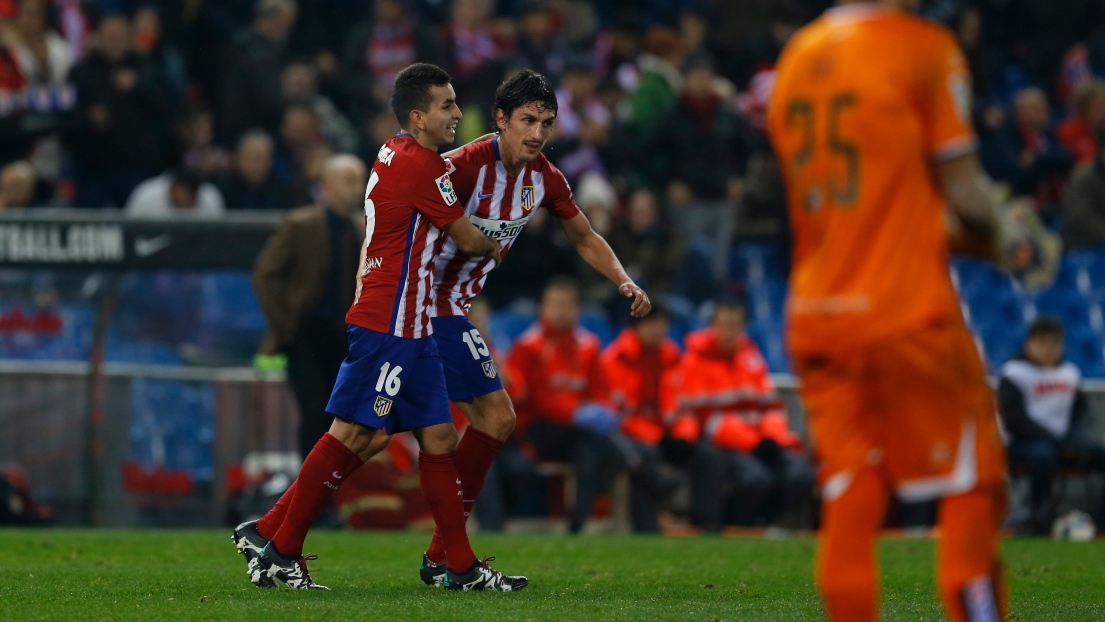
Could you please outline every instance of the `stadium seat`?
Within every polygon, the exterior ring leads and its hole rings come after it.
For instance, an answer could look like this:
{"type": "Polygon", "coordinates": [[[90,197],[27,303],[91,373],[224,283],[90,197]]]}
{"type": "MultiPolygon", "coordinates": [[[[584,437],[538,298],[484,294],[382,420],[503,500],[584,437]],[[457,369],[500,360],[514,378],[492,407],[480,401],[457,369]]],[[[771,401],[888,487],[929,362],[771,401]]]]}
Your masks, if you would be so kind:
{"type": "Polygon", "coordinates": [[[1066,338],[1066,347],[1065,354],[1067,359],[1080,367],[1084,377],[1105,378],[1105,335],[1087,328],[1083,328],[1068,331],[1066,338]]]}
{"type": "Polygon", "coordinates": [[[616,337],[617,331],[603,311],[596,309],[585,310],[581,313],[580,320],[582,327],[596,335],[604,347],[608,344],[616,337]]]}
{"type": "Polygon", "coordinates": [[[243,270],[208,271],[202,275],[202,291],[201,320],[204,326],[219,328],[240,329],[256,331],[265,331],[267,322],[256,298],[250,274],[243,270]]]}
{"type": "Polygon", "coordinates": [[[513,310],[492,311],[490,322],[491,339],[494,346],[502,351],[508,350],[511,344],[536,321],[536,314],[531,312],[525,312],[513,310]]]}
{"type": "Polygon", "coordinates": [[[730,278],[750,285],[761,283],[769,279],[785,279],[787,263],[783,248],[779,244],[770,242],[743,242],[736,245],[730,257],[730,278]]]}

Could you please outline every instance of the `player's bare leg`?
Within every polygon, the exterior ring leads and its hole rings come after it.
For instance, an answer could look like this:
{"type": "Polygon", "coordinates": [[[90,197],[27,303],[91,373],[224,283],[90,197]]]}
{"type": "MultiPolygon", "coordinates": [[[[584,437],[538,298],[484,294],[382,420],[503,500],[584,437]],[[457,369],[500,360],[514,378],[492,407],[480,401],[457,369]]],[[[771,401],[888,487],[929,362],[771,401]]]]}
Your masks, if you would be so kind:
{"type": "MultiPolygon", "coordinates": [[[[456,467],[461,481],[465,521],[469,518],[473,507],[482,489],[487,473],[506,440],[514,429],[516,418],[512,403],[504,389],[471,399],[453,402],[469,420],[470,426],[457,444],[455,455],[456,467]]],[[[445,545],[440,533],[435,530],[431,543],[424,555],[420,571],[421,580],[430,585],[442,585],[445,574],[445,545]]]]}
{"type": "MultiPolygon", "coordinates": [[[[329,431],[318,443],[305,460],[299,477],[264,518],[252,529],[260,539],[271,533],[271,540],[255,555],[246,554],[251,580],[257,585],[267,587],[275,585],[273,578],[279,579],[292,588],[322,588],[313,582],[306,568],[306,559],[302,554],[302,548],[307,532],[330,496],[351,473],[388,445],[390,438],[385,432],[350,422],[335,419],[329,431]]],[[[250,536],[249,524],[242,524],[235,531],[236,542],[241,550],[243,539],[238,537],[240,532],[250,536]]]]}
{"type": "Polygon", "coordinates": [[[445,544],[447,568],[443,584],[447,589],[512,591],[524,588],[528,583],[525,577],[511,577],[489,567],[487,563],[490,559],[478,560],[472,551],[466,531],[461,481],[452,455],[457,446],[457,433],[451,422],[426,427],[413,431],[420,445],[419,468],[419,481],[434,518],[436,527],[445,544]]]}
{"type": "Polygon", "coordinates": [[[823,503],[823,519],[818,550],[816,568],[817,582],[824,601],[827,620],[839,622],[873,622],[879,619],[878,590],[878,571],[876,547],[877,534],[883,523],[889,496],[887,485],[880,473],[873,468],[863,468],[848,481],[848,474],[841,475],[839,480],[829,479],[825,486],[826,499],[823,503]],[[838,485],[847,487],[837,495],[833,488],[838,485]]]}
{"type": "Polygon", "coordinates": [[[945,498],[940,502],[938,523],[941,528],[937,553],[937,583],[948,619],[954,622],[965,622],[975,620],[1004,620],[1008,610],[1005,600],[1005,589],[998,555],[1000,526],[1006,510],[1006,491],[1003,485],[978,488],[970,492],[945,498]]]}

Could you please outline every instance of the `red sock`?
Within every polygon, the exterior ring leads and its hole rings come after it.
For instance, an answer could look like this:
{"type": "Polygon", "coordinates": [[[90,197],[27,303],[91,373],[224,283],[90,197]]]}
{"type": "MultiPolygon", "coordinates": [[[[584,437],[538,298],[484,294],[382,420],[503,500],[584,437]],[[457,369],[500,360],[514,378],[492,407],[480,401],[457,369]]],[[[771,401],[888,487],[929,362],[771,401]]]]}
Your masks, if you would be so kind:
{"type": "Polygon", "coordinates": [[[257,525],[258,533],[267,540],[271,540],[283,522],[295,491],[296,487],[296,482],[294,481],[282,495],[270,511],[260,518],[257,525]]]}
{"type": "Polygon", "coordinates": [[[437,530],[442,534],[449,568],[455,572],[465,572],[475,564],[476,558],[470,546],[466,531],[462,491],[453,454],[430,454],[419,452],[419,479],[421,488],[431,510],[437,530]]]}
{"type": "MultiPolygon", "coordinates": [[[[455,454],[455,462],[461,483],[463,495],[464,516],[467,521],[484,484],[486,475],[503,445],[503,442],[470,426],[458,443],[455,454]]],[[[445,542],[436,528],[427,555],[431,562],[440,564],[445,562],[446,558],[445,542]]]]}
{"type": "Polygon", "coordinates": [[[326,502],[345,477],[364,464],[363,460],[328,432],[317,443],[304,461],[283,521],[271,541],[282,555],[295,557],[301,554],[306,534],[317,518],[326,502]]]}

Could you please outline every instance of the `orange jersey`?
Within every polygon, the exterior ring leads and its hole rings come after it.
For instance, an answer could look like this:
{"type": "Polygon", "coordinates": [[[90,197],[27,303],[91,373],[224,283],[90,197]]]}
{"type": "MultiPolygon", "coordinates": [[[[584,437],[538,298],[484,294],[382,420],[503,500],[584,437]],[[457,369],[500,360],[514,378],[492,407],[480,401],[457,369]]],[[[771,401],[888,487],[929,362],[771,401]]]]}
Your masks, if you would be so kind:
{"type": "Polygon", "coordinates": [[[769,132],[784,175],[794,238],[787,317],[791,352],[852,349],[948,319],[960,320],[959,304],[949,277],[946,203],[934,177],[932,162],[971,153],[976,141],[970,124],[969,103],[970,83],[965,61],[950,31],[911,14],[870,5],[852,5],[833,9],[795,35],[781,56],[768,115],[769,132]]]}

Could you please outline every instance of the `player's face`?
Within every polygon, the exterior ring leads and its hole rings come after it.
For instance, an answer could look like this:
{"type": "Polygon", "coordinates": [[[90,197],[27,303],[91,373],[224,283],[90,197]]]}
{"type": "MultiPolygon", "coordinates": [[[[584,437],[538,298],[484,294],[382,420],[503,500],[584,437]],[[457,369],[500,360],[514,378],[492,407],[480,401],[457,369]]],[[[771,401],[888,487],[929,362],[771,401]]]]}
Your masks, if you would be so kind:
{"type": "Polygon", "coordinates": [[[419,111],[421,119],[421,130],[426,132],[439,147],[454,143],[457,124],[463,115],[456,102],[455,92],[450,83],[443,86],[435,86],[431,87],[432,102],[427,111],[419,111]]]}
{"type": "Polygon", "coordinates": [[[496,111],[496,120],[500,133],[499,141],[501,150],[505,145],[508,152],[515,154],[520,161],[526,163],[534,161],[552,134],[556,113],[533,102],[515,109],[508,120],[501,111],[496,111]]]}

